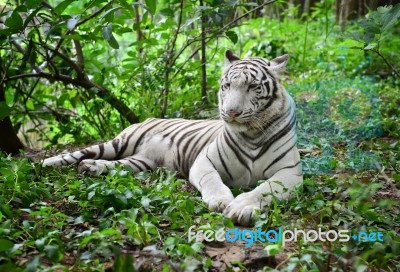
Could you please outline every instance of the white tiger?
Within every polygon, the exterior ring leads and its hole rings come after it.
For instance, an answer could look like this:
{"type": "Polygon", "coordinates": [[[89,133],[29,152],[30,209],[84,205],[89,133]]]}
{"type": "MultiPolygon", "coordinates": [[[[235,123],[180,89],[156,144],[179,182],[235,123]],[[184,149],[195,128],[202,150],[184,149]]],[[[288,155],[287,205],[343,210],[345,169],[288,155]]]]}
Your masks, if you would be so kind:
{"type": "Polygon", "coordinates": [[[295,125],[296,121],[294,100],[287,94],[279,79],[279,73],[284,70],[289,56],[284,55],[269,61],[263,58],[249,58],[241,59],[228,50],[225,55],[225,65],[218,92],[220,120],[149,119],[142,123],[132,125],[124,130],[113,140],[78,151],[49,158],[44,160],[43,166],[59,166],[79,162],[79,172],[99,174],[106,172],[117,164],[127,165],[135,172],[154,169],[161,166],[178,171],[189,178],[190,183],[200,191],[203,200],[211,210],[221,211],[236,222],[243,225],[251,225],[255,211],[262,208],[270,202],[272,195],[282,199],[287,197],[292,189],[303,180],[300,157],[296,145],[295,125]],[[235,198],[229,188],[233,186],[244,187],[256,187],[252,190],[241,194],[235,198]],[[257,186],[259,180],[266,180],[257,186]]]}

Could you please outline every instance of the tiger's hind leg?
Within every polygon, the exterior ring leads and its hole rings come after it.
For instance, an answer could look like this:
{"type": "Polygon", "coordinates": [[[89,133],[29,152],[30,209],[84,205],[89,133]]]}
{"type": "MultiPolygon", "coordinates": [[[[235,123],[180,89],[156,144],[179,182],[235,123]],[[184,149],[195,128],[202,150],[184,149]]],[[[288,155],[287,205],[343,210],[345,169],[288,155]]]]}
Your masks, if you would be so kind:
{"type": "Polygon", "coordinates": [[[102,160],[86,159],[81,161],[78,167],[78,171],[81,173],[96,175],[104,174],[110,171],[108,170],[114,169],[118,165],[124,165],[132,169],[133,172],[136,173],[143,171],[156,169],[157,166],[155,162],[141,155],[132,155],[134,156],[127,157],[123,159],[111,161],[106,160],[102,160]]]}

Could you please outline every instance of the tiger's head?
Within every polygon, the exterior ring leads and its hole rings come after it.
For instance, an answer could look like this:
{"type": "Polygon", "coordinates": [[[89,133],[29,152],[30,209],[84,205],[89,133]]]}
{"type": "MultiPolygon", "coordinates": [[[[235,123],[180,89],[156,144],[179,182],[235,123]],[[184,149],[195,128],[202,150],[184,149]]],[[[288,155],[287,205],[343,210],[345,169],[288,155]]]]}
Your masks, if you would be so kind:
{"type": "Polygon", "coordinates": [[[279,75],[284,69],[289,58],[288,54],[269,60],[262,58],[249,58],[241,59],[228,50],[225,55],[225,67],[220,82],[220,87],[218,95],[219,101],[219,110],[221,118],[230,125],[247,129],[263,130],[273,119],[283,114],[287,111],[288,103],[287,94],[280,82],[279,75]]]}

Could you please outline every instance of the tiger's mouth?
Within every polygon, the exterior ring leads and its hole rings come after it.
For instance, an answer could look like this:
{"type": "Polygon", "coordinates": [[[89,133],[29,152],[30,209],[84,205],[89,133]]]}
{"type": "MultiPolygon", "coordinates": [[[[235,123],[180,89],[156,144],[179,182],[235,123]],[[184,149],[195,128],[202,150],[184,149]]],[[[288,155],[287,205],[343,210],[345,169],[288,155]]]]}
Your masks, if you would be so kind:
{"type": "Polygon", "coordinates": [[[244,125],[248,124],[252,122],[251,118],[236,117],[222,116],[222,120],[229,124],[236,125],[244,125]]]}
{"type": "Polygon", "coordinates": [[[259,114],[255,114],[244,116],[231,117],[227,115],[221,114],[221,119],[228,124],[228,125],[244,131],[264,131],[267,126],[268,126],[269,122],[270,121],[264,120],[262,119],[259,114]]]}

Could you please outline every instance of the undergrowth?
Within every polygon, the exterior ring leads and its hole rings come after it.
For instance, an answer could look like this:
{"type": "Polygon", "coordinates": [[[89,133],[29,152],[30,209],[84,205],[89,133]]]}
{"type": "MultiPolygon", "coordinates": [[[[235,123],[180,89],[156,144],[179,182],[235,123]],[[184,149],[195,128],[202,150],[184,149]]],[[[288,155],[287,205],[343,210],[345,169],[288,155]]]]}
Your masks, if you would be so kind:
{"type": "MultiPolygon", "coordinates": [[[[400,161],[399,82],[377,56],[351,48],[359,43],[347,35],[359,26],[355,24],[349,26],[349,33],[340,33],[332,15],[324,17],[316,14],[304,24],[285,16],[282,21],[267,19],[250,20],[238,30],[239,41],[236,45],[226,42],[226,46],[248,55],[272,58],[284,53],[291,54],[288,76],[283,75],[284,85],[297,102],[298,138],[305,175],[304,182],[288,201],[275,201],[258,216],[255,226],[264,229],[316,229],[328,230],[348,229],[352,233],[367,232],[379,232],[383,234],[383,241],[358,241],[351,239],[347,242],[306,242],[302,239],[288,244],[256,242],[275,264],[260,266],[250,262],[232,262],[225,268],[229,271],[243,270],[282,271],[400,271],[400,207],[399,203],[400,161]]],[[[160,169],[152,173],[141,173],[134,176],[125,169],[117,169],[106,176],[88,177],[79,175],[74,167],[59,169],[43,169],[38,160],[32,162],[26,158],[12,158],[1,154],[0,159],[0,271],[133,271],[138,270],[171,271],[200,271],[215,270],[216,257],[207,253],[209,242],[188,242],[188,232],[191,225],[203,230],[235,227],[223,214],[210,212],[204,205],[198,192],[173,173],[160,169]]],[[[194,79],[189,77],[177,90],[170,102],[169,117],[211,117],[200,106],[197,95],[192,92],[194,79]]],[[[62,130],[56,128],[47,134],[55,144],[62,136],[80,143],[97,136],[93,130],[83,130],[78,119],[67,123],[62,130]]],[[[399,29],[395,28],[381,45],[380,52],[398,64],[399,29]]],[[[209,78],[211,106],[215,106],[217,85],[223,61],[209,58],[215,64],[207,66],[209,78]]],[[[146,106],[157,104],[151,96],[146,97],[146,104],[132,106],[137,109],[144,108],[141,117],[145,118],[152,111],[146,106]]],[[[106,135],[120,130],[120,123],[108,121],[106,135]]],[[[129,96],[139,102],[147,94],[135,92],[129,96]]],[[[60,97],[60,104],[75,99],[75,93],[69,92],[69,98],[60,97]]]]}
{"type": "MultiPolygon", "coordinates": [[[[143,269],[145,262],[156,263],[152,269],[169,271],[178,268],[182,270],[212,270],[212,259],[203,252],[208,242],[188,242],[188,230],[191,225],[199,229],[229,229],[234,227],[230,220],[217,213],[210,213],[201,201],[200,195],[183,180],[178,178],[171,172],[161,169],[153,173],[141,173],[134,176],[124,169],[115,170],[106,176],[88,177],[77,175],[75,168],[61,169],[42,169],[38,163],[1,156],[0,163],[1,182],[0,237],[1,271],[34,271],[38,270],[47,271],[60,270],[97,271],[112,268],[122,271],[132,262],[137,269],[143,269]],[[149,255],[140,255],[144,252],[150,251],[149,255]]],[[[303,271],[334,271],[373,268],[392,270],[399,269],[399,195],[398,191],[400,142],[391,140],[378,140],[359,141],[359,149],[375,153],[381,160],[381,168],[355,171],[347,168],[344,162],[345,145],[334,145],[332,153],[333,166],[329,174],[306,174],[304,184],[296,189],[289,201],[274,201],[267,210],[260,214],[255,226],[264,229],[275,229],[281,227],[285,229],[349,229],[351,233],[366,232],[382,232],[383,242],[350,241],[346,242],[306,242],[301,240],[287,244],[283,247],[281,243],[264,243],[263,246],[270,256],[288,256],[279,266],[279,270],[288,271],[297,268],[303,271]]],[[[313,154],[305,154],[304,159],[317,156],[313,154]]],[[[270,271],[274,268],[266,266],[263,270],[270,271]]],[[[231,266],[241,267],[237,262],[231,266]]]]}

